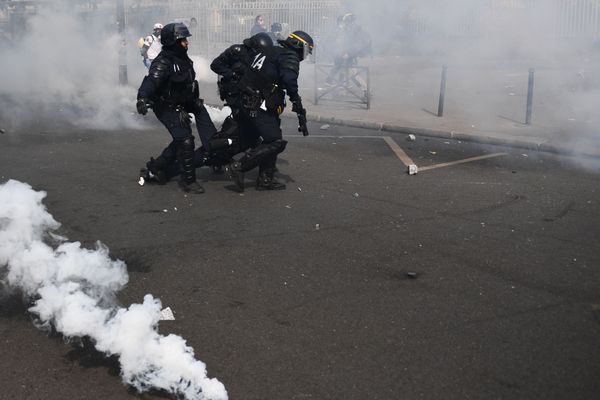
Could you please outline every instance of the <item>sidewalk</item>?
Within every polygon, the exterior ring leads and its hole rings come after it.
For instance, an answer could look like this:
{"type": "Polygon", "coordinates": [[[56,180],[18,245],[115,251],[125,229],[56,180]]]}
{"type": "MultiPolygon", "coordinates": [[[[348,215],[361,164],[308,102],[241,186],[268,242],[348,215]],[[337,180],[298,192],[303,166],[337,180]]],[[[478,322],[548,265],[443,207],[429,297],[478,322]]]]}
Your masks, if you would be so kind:
{"type": "MultiPolygon", "coordinates": [[[[442,65],[444,61],[421,57],[369,59],[362,64],[370,68],[372,101],[369,110],[355,98],[342,96],[338,101],[321,99],[314,105],[315,68],[313,64],[304,62],[301,67],[300,92],[310,120],[330,124],[354,126],[383,131],[449,138],[561,153],[600,157],[600,116],[596,107],[600,107],[600,77],[588,76],[587,71],[593,71],[596,67],[590,63],[582,65],[574,63],[570,68],[549,66],[537,67],[535,72],[532,123],[525,125],[526,104],[529,67],[522,63],[502,64],[492,62],[475,65],[448,64],[444,117],[437,117],[442,65]]],[[[221,104],[214,89],[206,88],[203,93],[208,104],[221,104]]],[[[316,86],[326,87],[320,74],[316,86]]],[[[294,117],[288,107],[283,116],[294,117]]]]}

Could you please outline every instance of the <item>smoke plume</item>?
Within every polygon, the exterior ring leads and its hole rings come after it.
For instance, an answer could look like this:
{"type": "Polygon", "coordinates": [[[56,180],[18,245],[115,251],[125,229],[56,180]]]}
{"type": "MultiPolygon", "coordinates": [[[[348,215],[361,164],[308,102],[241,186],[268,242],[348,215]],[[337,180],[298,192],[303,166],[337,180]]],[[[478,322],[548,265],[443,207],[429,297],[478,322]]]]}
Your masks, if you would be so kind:
{"type": "Polygon", "coordinates": [[[228,396],[224,386],[215,378],[208,378],[205,364],[194,358],[194,352],[180,336],[171,334],[164,337],[157,332],[162,302],[149,294],[145,296],[142,304],[134,304],[126,308],[117,307],[116,294],[129,281],[125,262],[110,259],[108,249],[99,242],[94,250],[82,248],[80,242],[71,242],[53,233],[60,225],[47,211],[42,202],[47,193],[33,190],[29,185],[13,180],[0,185],[0,271],[4,277],[4,286],[14,290],[19,290],[34,304],[30,309],[42,327],[52,327],[66,337],[89,337],[97,349],[109,356],[115,355],[119,357],[123,381],[141,391],[152,389],[162,390],[189,400],[226,400],[228,396]]]}
{"type": "MultiPolygon", "coordinates": [[[[117,32],[113,7],[106,9],[111,13],[95,12],[91,18],[75,12],[71,2],[58,1],[40,6],[37,13],[29,15],[19,27],[20,31],[12,42],[0,40],[0,50],[3,55],[0,59],[0,117],[2,128],[17,130],[32,126],[39,128],[50,122],[59,122],[81,128],[109,130],[146,128],[147,124],[137,115],[135,105],[137,90],[147,72],[135,42],[140,32],[126,32],[128,85],[119,85],[119,52],[121,40],[117,32]]],[[[198,56],[192,56],[198,80],[216,82],[216,75],[210,71],[208,61],[198,56]]],[[[215,124],[220,124],[225,117],[215,108],[210,115],[216,117],[215,124]]]]}

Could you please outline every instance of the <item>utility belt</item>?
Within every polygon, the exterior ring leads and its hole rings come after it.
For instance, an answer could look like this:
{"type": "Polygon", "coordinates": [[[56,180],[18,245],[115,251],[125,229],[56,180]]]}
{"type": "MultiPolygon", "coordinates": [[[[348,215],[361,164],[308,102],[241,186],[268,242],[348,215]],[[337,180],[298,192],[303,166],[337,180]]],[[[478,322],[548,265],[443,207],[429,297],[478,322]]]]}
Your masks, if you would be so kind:
{"type": "Polygon", "coordinates": [[[238,80],[224,79],[219,79],[217,83],[220,99],[224,101],[233,96],[237,95],[239,92],[238,84],[239,84],[238,80]]]}
{"type": "Polygon", "coordinates": [[[285,105],[285,93],[278,85],[272,82],[265,77],[258,71],[252,68],[248,68],[238,83],[238,87],[240,91],[241,105],[246,109],[252,113],[256,113],[260,109],[264,102],[265,109],[271,111],[282,112],[285,105]]]}

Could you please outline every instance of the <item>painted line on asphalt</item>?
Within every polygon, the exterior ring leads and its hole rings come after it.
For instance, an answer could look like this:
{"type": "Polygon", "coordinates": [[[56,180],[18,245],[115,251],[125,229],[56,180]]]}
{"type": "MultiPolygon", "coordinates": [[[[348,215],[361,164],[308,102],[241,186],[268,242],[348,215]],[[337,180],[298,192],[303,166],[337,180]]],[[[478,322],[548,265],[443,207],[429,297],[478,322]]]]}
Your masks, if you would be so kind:
{"type": "Polygon", "coordinates": [[[483,155],[455,161],[436,164],[420,167],[418,167],[418,171],[420,172],[446,167],[464,163],[466,163],[486,159],[503,156],[507,155],[507,153],[492,153],[494,154],[483,155]]]}
{"type": "Polygon", "coordinates": [[[408,167],[410,165],[416,165],[413,161],[404,151],[391,137],[387,136],[383,136],[383,138],[388,145],[391,149],[396,155],[404,164],[404,165],[408,167]]]}
{"type": "Polygon", "coordinates": [[[404,164],[407,167],[415,164],[414,162],[395,141],[391,137],[387,136],[368,136],[366,135],[362,136],[354,135],[350,136],[346,136],[340,135],[341,136],[327,135],[319,135],[319,137],[334,138],[341,138],[339,139],[348,138],[359,138],[364,139],[369,138],[380,139],[382,138],[396,155],[404,164]]]}
{"type": "MultiPolygon", "coordinates": [[[[376,139],[383,138],[390,148],[407,168],[411,165],[416,165],[414,162],[394,140],[392,137],[386,136],[357,136],[329,135],[312,136],[314,137],[327,138],[337,138],[341,139],[348,138],[359,138],[363,139],[367,138],[372,139],[370,138],[376,139]]],[[[507,155],[509,153],[494,153],[486,155],[478,156],[465,159],[430,165],[421,167],[417,167],[419,172],[442,168],[475,161],[498,157],[507,155]]]]}

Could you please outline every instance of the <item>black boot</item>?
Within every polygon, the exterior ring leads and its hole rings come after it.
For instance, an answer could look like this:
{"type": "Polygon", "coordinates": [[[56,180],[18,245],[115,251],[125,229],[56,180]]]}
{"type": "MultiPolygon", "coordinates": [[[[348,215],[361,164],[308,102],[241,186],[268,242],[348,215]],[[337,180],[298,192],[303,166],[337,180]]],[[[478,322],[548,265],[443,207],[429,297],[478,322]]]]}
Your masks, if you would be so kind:
{"type": "Polygon", "coordinates": [[[186,193],[195,194],[201,194],[205,192],[204,188],[199,184],[196,181],[188,183],[180,179],[179,184],[180,189],[186,193]]]}
{"type": "Polygon", "coordinates": [[[194,160],[194,141],[192,137],[189,137],[182,141],[179,145],[177,154],[181,169],[181,173],[180,177],[179,186],[181,190],[187,193],[198,194],[204,193],[204,189],[201,185],[197,183],[196,178],[194,160]]]}
{"type": "Polygon", "coordinates": [[[256,186],[256,190],[262,191],[267,190],[282,190],[286,189],[286,185],[273,176],[275,172],[274,168],[269,168],[259,172],[259,176],[257,177],[256,186]]]}
{"type": "Polygon", "coordinates": [[[243,193],[245,189],[244,180],[245,175],[242,169],[242,163],[238,161],[234,161],[226,166],[226,170],[231,180],[233,181],[237,188],[239,193],[243,193]]]}
{"type": "Polygon", "coordinates": [[[143,177],[146,181],[155,182],[160,185],[164,185],[168,180],[166,171],[167,165],[166,160],[159,156],[157,159],[152,158],[146,164],[146,168],[140,170],[140,177],[143,177]]]}

